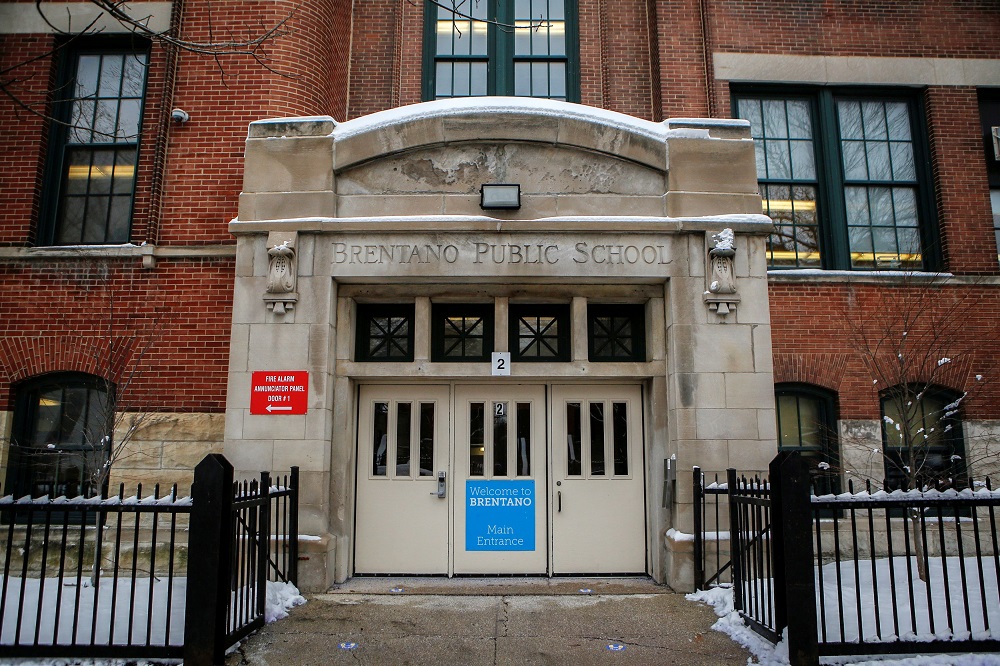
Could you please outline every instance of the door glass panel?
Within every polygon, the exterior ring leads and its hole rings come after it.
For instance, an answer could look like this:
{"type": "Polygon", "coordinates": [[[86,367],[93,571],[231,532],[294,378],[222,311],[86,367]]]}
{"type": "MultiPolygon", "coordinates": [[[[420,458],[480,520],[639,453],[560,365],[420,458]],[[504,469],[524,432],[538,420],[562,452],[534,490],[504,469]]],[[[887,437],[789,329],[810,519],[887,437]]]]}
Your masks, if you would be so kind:
{"type": "Polygon", "coordinates": [[[419,476],[434,476],[434,471],[433,457],[434,449],[434,403],[421,403],[420,410],[419,476]]]}
{"type": "Polygon", "coordinates": [[[506,476],[508,467],[507,452],[507,402],[496,402],[494,406],[493,441],[493,476],[506,476]]]}
{"type": "Polygon", "coordinates": [[[590,427],[591,449],[591,475],[598,476],[605,475],[605,443],[604,420],[604,403],[590,403],[590,427]]]}
{"type": "Polygon", "coordinates": [[[581,403],[567,403],[566,425],[567,429],[567,444],[568,448],[567,459],[567,476],[582,476],[581,410],[581,403]]]}
{"type": "Polygon", "coordinates": [[[397,403],[396,439],[396,476],[410,476],[411,427],[411,403],[397,403]]]}
{"type": "Polygon", "coordinates": [[[372,474],[376,476],[386,476],[386,459],[388,444],[387,434],[388,430],[388,403],[382,402],[377,402],[374,406],[372,474]]]}
{"type": "Polygon", "coordinates": [[[531,436],[530,432],[531,422],[531,407],[530,403],[517,403],[516,425],[517,431],[517,446],[516,455],[518,476],[530,476],[531,472],[530,449],[531,451],[531,436]]]}
{"type": "Polygon", "coordinates": [[[627,404],[622,402],[616,402],[612,404],[613,430],[614,475],[627,475],[629,472],[628,457],[628,447],[627,428],[628,424],[627,409],[627,404]]]}
{"type": "Polygon", "coordinates": [[[484,435],[485,407],[484,403],[470,403],[469,423],[470,441],[470,461],[469,476],[484,476],[484,470],[485,448],[484,435]]]}

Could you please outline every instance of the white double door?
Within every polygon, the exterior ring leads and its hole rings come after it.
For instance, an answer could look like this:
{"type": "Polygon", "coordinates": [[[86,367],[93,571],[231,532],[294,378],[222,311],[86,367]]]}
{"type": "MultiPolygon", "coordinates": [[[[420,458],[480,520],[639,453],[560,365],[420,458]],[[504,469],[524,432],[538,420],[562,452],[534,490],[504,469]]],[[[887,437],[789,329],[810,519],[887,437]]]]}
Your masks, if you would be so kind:
{"type": "Polygon", "coordinates": [[[586,387],[502,384],[491,386],[466,385],[362,386],[359,406],[354,569],[357,574],[490,574],[633,573],[646,571],[646,551],[642,461],[641,397],[638,387],[586,387]]]}

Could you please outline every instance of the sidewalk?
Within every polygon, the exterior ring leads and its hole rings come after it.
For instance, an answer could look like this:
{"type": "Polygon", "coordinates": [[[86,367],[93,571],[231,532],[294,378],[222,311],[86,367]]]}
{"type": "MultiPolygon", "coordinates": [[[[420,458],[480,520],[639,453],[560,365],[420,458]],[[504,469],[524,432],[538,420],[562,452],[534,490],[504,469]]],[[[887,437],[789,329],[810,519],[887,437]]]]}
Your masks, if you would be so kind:
{"type": "Polygon", "coordinates": [[[711,609],[685,600],[684,596],[640,578],[564,579],[500,579],[356,578],[323,594],[308,596],[308,603],[291,611],[289,617],[259,631],[230,656],[228,664],[295,665],[348,663],[433,665],[528,664],[664,664],[697,665],[746,664],[749,654],[724,635],[709,629],[716,619],[711,609]]]}

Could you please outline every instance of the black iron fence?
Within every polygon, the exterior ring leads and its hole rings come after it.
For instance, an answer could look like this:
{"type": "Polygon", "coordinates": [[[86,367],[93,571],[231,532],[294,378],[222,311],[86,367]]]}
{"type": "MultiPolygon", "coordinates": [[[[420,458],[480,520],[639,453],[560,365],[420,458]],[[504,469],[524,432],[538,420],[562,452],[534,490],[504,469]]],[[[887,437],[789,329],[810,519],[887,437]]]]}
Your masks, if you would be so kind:
{"type": "Polygon", "coordinates": [[[816,497],[810,494],[808,468],[796,453],[781,453],[770,465],[769,480],[738,478],[734,469],[728,475],[734,605],[751,628],[774,642],[785,632],[791,664],[816,664],[820,655],[1000,651],[1000,547],[996,513],[1000,498],[988,481],[965,490],[872,492],[869,486],[862,491],[816,497]]]}
{"type": "Polygon", "coordinates": [[[259,482],[233,484],[231,465],[221,456],[209,456],[196,469],[193,497],[178,497],[176,486],[162,497],[158,486],[144,498],[141,484],[130,498],[120,485],[118,495],[83,498],[0,498],[0,549],[4,553],[3,579],[0,583],[0,647],[6,656],[43,658],[66,657],[183,658],[186,664],[222,663],[225,649],[263,623],[267,580],[297,582],[297,551],[298,469],[274,485],[266,472],[259,482]],[[221,615],[208,620],[202,610],[207,597],[221,599],[221,615]],[[205,564],[220,552],[229,554],[217,562],[210,585],[205,583],[205,564]],[[221,521],[227,529],[213,529],[210,524],[221,521]]]}
{"type": "Polygon", "coordinates": [[[701,589],[724,582],[729,582],[731,562],[729,547],[730,538],[728,508],[728,483],[719,481],[718,474],[710,482],[699,466],[694,466],[693,471],[693,506],[694,536],[693,545],[695,588],[701,589]]]}

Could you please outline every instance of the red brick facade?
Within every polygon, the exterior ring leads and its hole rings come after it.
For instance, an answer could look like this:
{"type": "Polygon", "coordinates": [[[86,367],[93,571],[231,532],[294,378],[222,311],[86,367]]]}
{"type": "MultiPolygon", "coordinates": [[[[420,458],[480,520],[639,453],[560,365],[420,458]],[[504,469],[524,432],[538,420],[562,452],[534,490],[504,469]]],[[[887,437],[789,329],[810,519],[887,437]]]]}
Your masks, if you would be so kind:
{"type": "MultiPolygon", "coordinates": [[[[422,100],[423,4],[409,0],[185,1],[180,34],[191,43],[244,33],[287,19],[288,34],[267,45],[262,64],[245,55],[223,55],[219,60],[184,51],[171,60],[162,44],[153,44],[146,94],[131,240],[167,248],[231,246],[227,222],[237,214],[247,123],[276,116],[327,115],[343,120],[422,100]],[[184,126],[169,122],[171,108],[182,108],[192,116],[184,126]]],[[[148,360],[150,375],[136,386],[158,409],[213,412],[224,409],[234,261],[231,256],[159,258],[154,269],[141,269],[139,257],[108,259],[20,257],[14,251],[37,243],[48,130],[46,95],[55,77],[52,34],[16,34],[0,37],[0,70],[27,63],[3,75],[16,99],[0,97],[0,115],[12,122],[0,136],[0,248],[12,251],[0,259],[0,408],[10,410],[11,384],[39,373],[66,370],[96,372],[91,349],[100,348],[109,284],[118,295],[117,310],[144,323],[155,322],[160,337],[148,360]],[[105,266],[109,277],[93,277],[105,266]]],[[[730,53],[1000,60],[1000,5],[993,1],[930,0],[925,2],[674,0],[578,0],[580,101],[646,119],[730,114],[729,82],[717,78],[712,55],[730,53]]],[[[967,315],[968,340],[994,341],[1000,289],[975,86],[930,84],[923,92],[941,251],[946,269],[956,275],[985,277],[980,283],[959,286],[977,305],[967,315]]],[[[877,393],[844,342],[845,329],[838,315],[848,307],[845,283],[801,281],[775,280],[770,288],[776,381],[811,383],[838,392],[840,418],[878,418],[877,393]]],[[[969,417],[1000,419],[1000,393],[992,387],[965,406],[969,417]]]]}

